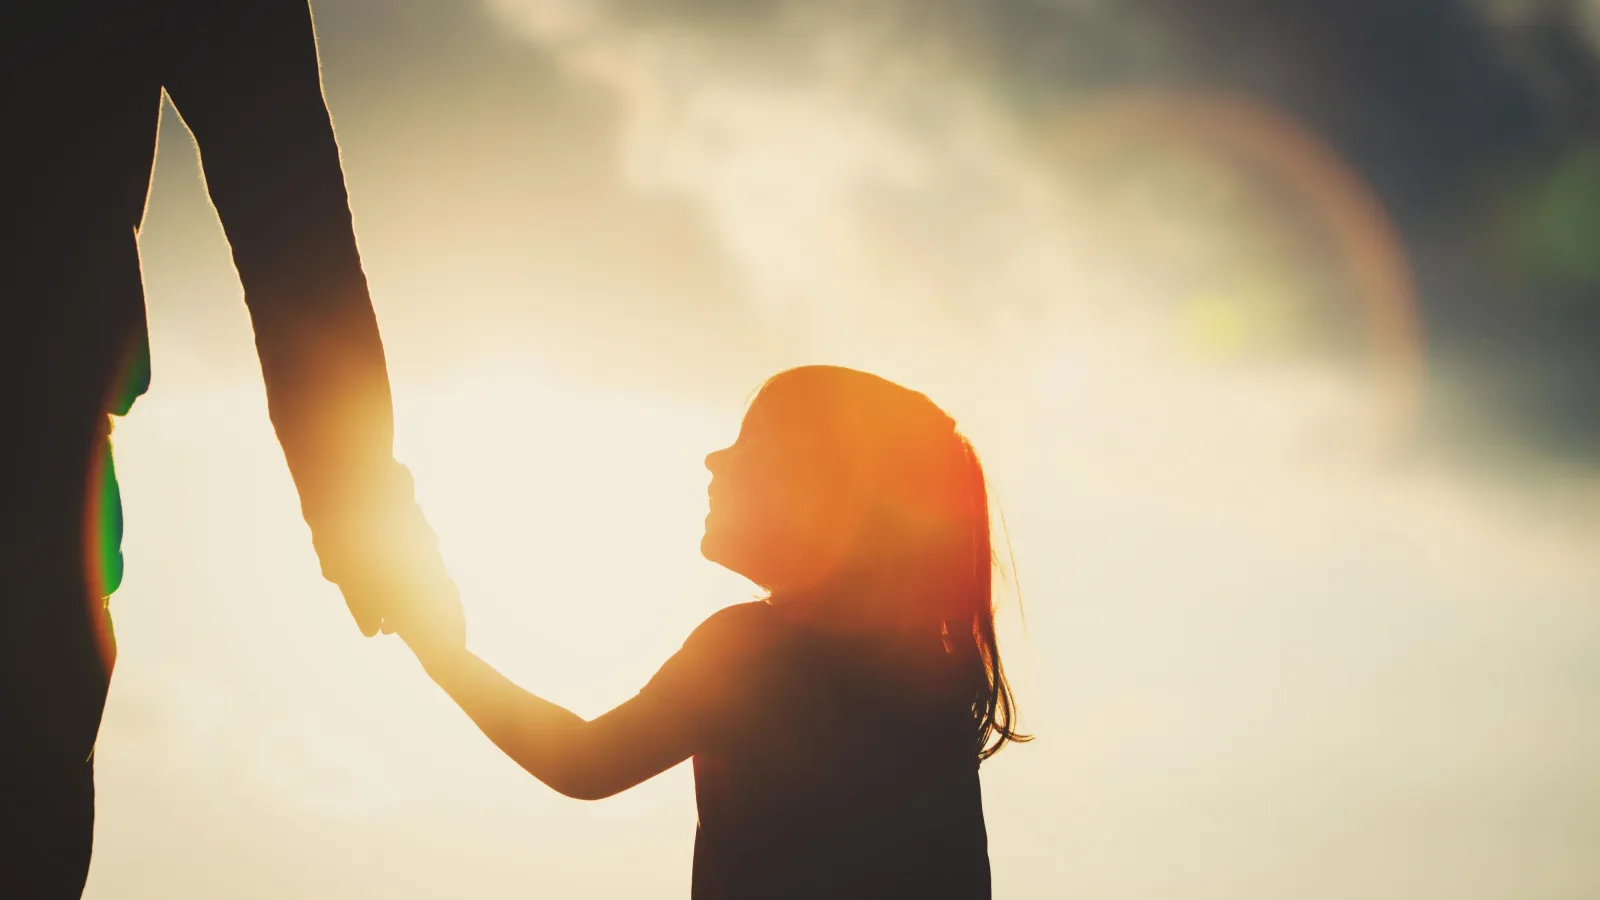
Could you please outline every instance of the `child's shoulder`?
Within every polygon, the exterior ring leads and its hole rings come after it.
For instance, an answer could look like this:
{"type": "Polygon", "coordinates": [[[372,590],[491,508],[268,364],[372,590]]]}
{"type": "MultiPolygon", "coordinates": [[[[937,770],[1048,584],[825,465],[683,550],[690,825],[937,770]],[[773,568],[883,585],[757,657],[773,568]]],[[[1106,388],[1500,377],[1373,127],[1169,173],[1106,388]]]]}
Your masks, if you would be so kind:
{"type": "Polygon", "coordinates": [[[731,605],[715,612],[701,623],[690,636],[690,640],[701,638],[715,639],[728,637],[747,638],[759,633],[767,633],[777,622],[771,603],[760,600],[731,605]]]}
{"type": "Polygon", "coordinates": [[[761,601],[733,605],[713,613],[691,632],[674,658],[680,666],[700,668],[708,666],[723,671],[730,667],[747,665],[766,655],[774,640],[776,623],[769,604],[761,601]]]}
{"type": "Polygon", "coordinates": [[[712,614],[693,630],[684,643],[684,650],[692,650],[700,654],[726,658],[743,657],[761,654],[780,638],[783,624],[770,602],[754,601],[726,607],[712,614]]]}

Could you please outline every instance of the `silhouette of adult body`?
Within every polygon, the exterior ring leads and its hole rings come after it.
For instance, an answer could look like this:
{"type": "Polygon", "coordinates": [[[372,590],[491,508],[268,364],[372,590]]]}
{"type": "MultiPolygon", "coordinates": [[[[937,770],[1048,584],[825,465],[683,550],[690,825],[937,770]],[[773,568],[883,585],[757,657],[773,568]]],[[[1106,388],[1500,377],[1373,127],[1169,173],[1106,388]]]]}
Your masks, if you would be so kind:
{"type": "Polygon", "coordinates": [[[121,579],[121,509],[109,460],[109,414],[124,415],[150,379],[137,237],[151,173],[163,89],[178,108],[199,143],[208,189],[226,232],[251,314],[271,415],[326,577],[340,586],[362,631],[391,630],[398,619],[432,615],[440,628],[459,628],[459,606],[429,529],[413,501],[410,475],[393,459],[391,402],[383,350],[354,239],[338,152],[323,96],[307,0],[21,0],[0,10],[0,215],[5,222],[0,249],[0,449],[0,735],[0,897],[76,897],[82,890],[90,857],[94,799],[92,755],[114,656],[105,601],[121,579]]]}

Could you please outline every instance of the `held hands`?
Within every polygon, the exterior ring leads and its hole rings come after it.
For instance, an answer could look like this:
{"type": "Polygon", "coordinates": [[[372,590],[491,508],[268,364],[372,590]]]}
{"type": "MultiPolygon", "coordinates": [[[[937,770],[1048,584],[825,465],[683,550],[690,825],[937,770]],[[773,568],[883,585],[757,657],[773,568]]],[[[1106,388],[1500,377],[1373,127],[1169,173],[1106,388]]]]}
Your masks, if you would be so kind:
{"type": "Polygon", "coordinates": [[[465,649],[465,618],[458,591],[448,574],[435,546],[396,541],[383,546],[374,546],[364,577],[349,578],[340,585],[352,613],[369,636],[376,631],[399,634],[426,668],[433,659],[465,649]]]}
{"type": "Polygon", "coordinates": [[[390,628],[402,638],[424,667],[431,670],[434,662],[466,651],[465,621],[459,597],[452,583],[447,592],[430,595],[414,592],[404,598],[405,606],[398,614],[386,621],[385,630],[390,628]]]}
{"type": "Polygon", "coordinates": [[[336,522],[321,522],[322,528],[313,527],[313,537],[325,577],[338,585],[359,628],[366,635],[398,632],[416,652],[465,647],[465,622],[458,592],[438,551],[437,539],[411,495],[409,474],[396,464],[403,478],[392,490],[347,506],[336,522]]]}

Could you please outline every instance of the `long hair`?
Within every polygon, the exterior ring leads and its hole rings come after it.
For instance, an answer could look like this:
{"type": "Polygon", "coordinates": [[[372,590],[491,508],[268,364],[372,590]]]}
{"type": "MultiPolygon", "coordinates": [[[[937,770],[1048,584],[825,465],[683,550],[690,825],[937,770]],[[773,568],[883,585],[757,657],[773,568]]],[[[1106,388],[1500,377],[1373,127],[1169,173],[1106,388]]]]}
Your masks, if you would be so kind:
{"type": "Polygon", "coordinates": [[[1032,739],[1017,729],[1017,705],[1001,661],[995,627],[994,589],[997,561],[992,539],[987,483],[979,457],[952,418],[926,396],[868,373],[834,366],[807,366],[777,374],[762,387],[755,402],[779,409],[794,443],[833,500],[821,529],[835,535],[839,551],[817,586],[825,594],[846,585],[855,602],[871,606],[865,614],[880,626],[903,635],[937,637],[939,678],[970,713],[973,751],[981,762],[1008,744],[1032,739]]]}
{"type": "Polygon", "coordinates": [[[965,634],[970,633],[973,656],[969,662],[977,687],[973,708],[979,761],[989,758],[1009,743],[1028,742],[1032,737],[1018,731],[1016,701],[1001,661],[995,627],[993,589],[997,555],[992,543],[987,484],[981,463],[969,441],[958,432],[956,438],[961,447],[972,513],[967,527],[971,538],[972,575],[959,589],[945,624],[952,639],[960,630],[961,641],[948,639],[952,654],[959,658],[966,652],[965,634]]]}

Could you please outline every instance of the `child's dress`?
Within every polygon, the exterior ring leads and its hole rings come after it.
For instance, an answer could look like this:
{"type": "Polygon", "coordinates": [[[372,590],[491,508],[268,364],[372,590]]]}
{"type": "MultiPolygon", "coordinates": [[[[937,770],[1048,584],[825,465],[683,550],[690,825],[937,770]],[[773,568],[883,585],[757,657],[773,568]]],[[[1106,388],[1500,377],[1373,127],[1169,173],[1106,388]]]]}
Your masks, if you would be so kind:
{"type": "Polygon", "coordinates": [[[868,642],[823,635],[792,620],[768,602],[755,602],[723,609],[697,628],[642,691],[669,711],[670,727],[690,728],[699,818],[693,869],[693,900],[746,900],[888,898],[989,898],[990,880],[970,699],[965,706],[949,692],[893,676],[868,642]]]}

